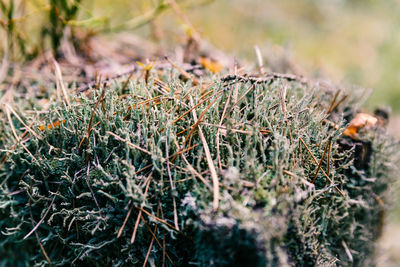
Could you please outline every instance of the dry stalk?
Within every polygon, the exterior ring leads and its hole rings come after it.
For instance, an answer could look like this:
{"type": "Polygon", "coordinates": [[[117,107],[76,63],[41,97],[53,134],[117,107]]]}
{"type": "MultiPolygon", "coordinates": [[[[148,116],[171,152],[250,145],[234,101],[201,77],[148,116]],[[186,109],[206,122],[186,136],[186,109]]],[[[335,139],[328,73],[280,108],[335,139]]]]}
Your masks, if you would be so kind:
{"type": "MultiPolygon", "coordinates": [[[[200,126],[198,124],[198,129],[200,138],[202,142],[207,161],[211,174],[213,186],[213,210],[216,211],[218,210],[219,202],[219,194],[220,196],[219,189],[219,183],[217,174],[215,166],[213,162],[209,148],[207,142],[200,126]]],[[[194,120],[197,121],[198,119],[195,110],[193,110],[192,113],[194,120]]],[[[193,98],[190,95],[189,101],[190,99],[190,103],[193,107],[194,103],[193,98]]]]}

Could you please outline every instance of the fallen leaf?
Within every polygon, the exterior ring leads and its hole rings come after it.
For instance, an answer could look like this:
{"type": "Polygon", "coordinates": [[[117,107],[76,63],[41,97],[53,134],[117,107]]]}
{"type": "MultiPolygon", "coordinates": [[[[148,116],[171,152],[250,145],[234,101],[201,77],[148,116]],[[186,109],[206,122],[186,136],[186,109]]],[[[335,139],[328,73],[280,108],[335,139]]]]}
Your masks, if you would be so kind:
{"type": "Polygon", "coordinates": [[[371,128],[376,126],[378,121],[379,120],[375,117],[366,113],[358,113],[355,118],[352,119],[349,124],[345,131],[344,130],[343,135],[350,137],[353,139],[358,139],[358,135],[357,133],[359,129],[364,128],[371,128]]]}
{"type": "Polygon", "coordinates": [[[206,57],[200,57],[199,60],[200,64],[206,69],[213,73],[216,73],[221,72],[224,66],[220,63],[212,60],[206,57]]]}

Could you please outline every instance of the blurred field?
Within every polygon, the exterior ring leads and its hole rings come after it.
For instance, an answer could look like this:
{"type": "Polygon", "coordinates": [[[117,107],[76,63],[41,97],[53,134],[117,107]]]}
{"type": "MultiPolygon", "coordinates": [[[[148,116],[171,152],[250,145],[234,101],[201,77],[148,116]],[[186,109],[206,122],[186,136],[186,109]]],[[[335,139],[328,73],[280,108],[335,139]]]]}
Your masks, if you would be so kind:
{"type": "MultiPolygon", "coordinates": [[[[383,104],[390,105],[396,113],[400,113],[400,77],[398,73],[400,66],[400,15],[400,0],[377,1],[377,0],[285,0],[278,1],[266,0],[178,0],[185,13],[202,35],[217,47],[230,52],[237,57],[255,58],[253,46],[258,44],[262,51],[274,54],[284,54],[293,60],[308,75],[328,77],[335,82],[345,81],[358,86],[375,89],[368,103],[371,107],[383,104]]],[[[79,6],[77,26],[100,32],[106,28],[133,31],[147,37],[151,37],[150,28],[156,28],[160,42],[182,42],[183,26],[172,10],[165,11],[155,19],[155,23],[133,30],[126,23],[134,23],[134,18],[152,11],[160,1],[156,0],[83,0],[79,6]]],[[[20,20],[19,24],[24,23],[33,42],[38,42],[35,27],[41,23],[47,11],[48,0],[36,0],[34,1],[25,1],[27,18],[20,20]]]]}
{"type": "Polygon", "coordinates": [[[219,0],[207,6],[191,11],[190,16],[203,32],[205,37],[217,46],[247,57],[254,58],[253,46],[257,44],[263,47],[269,47],[282,46],[308,74],[321,75],[332,78],[336,83],[344,80],[363,87],[375,88],[369,103],[372,106],[389,103],[396,112],[400,112],[400,77],[398,73],[400,66],[400,37],[398,33],[400,29],[400,1],[389,0],[383,1],[346,1],[342,0],[320,1],[304,0],[300,1],[286,0],[281,1],[263,0],[219,0]]]}
{"type": "MultiPolygon", "coordinates": [[[[362,1],[358,0],[284,0],[280,1],[266,0],[216,0],[214,1],[194,1],[183,4],[184,10],[194,25],[202,34],[203,38],[207,39],[216,46],[237,56],[251,59],[255,58],[253,46],[258,45],[265,51],[278,54],[286,53],[308,75],[328,77],[335,82],[345,81],[358,86],[375,89],[368,104],[372,107],[384,104],[390,105],[396,113],[400,113],[400,77],[398,73],[400,66],[400,16],[400,1],[396,0],[375,1],[371,0],[362,1]]],[[[151,1],[100,0],[102,1],[88,1],[87,9],[94,9],[94,15],[113,17],[112,22],[122,23],[132,17],[151,9],[151,1]],[[103,7],[109,7],[105,11],[103,7]]],[[[168,11],[154,22],[160,27],[164,41],[172,40],[171,28],[176,28],[175,33],[182,30],[172,12],[168,11]]],[[[146,27],[140,31],[146,33],[146,27]]]]}
{"type": "MultiPolygon", "coordinates": [[[[258,44],[262,51],[274,54],[284,54],[298,64],[300,69],[310,76],[319,76],[328,77],[335,82],[344,82],[375,90],[368,104],[372,107],[383,104],[390,105],[396,113],[400,113],[400,77],[397,72],[400,67],[400,16],[400,0],[379,1],[375,0],[286,0],[279,1],[265,0],[182,0],[178,2],[194,25],[201,33],[203,38],[207,39],[217,47],[230,52],[237,57],[255,58],[253,46],[258,44]]],[[[183,24],[171,10],[167,10],[157,16],[153,24],[133,30],[128,26],[136,23],[134,18],[152,11],[161,2],[157,0],[148,1],[142,0],[87,0],[81,1],[76,25],[96,32],[122,30],[133,31],[146,37],[154,37],[148,29],[155,28],[161,43],[171,42],[175,43],[182,42],[183,24]]],[[[33,42],[39,42],[34,28],[42,22],[47,11],[48,0],[36,0],[34,1],[25,1],[27,18],[22,19],[18,24],[24,23],[33,42]]]]}

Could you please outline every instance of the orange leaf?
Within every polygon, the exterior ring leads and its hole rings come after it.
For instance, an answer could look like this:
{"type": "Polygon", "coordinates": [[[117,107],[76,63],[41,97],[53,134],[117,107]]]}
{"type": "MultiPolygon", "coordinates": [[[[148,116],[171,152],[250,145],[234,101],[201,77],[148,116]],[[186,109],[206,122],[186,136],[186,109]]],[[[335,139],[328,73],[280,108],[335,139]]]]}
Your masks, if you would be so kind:
{"type": "Polygon", "coordinates": [[[217,73],[221,71],[222,71],[223,67],[224,67],[221,63],[217,62],[205,57],[200,57],[199,60],[201,65],[206,69],[213,73],[217,73]]]}
{"type": "Polygon", "coordinates": [[[366,113],[358,113],[355,118],[352,119],[343,134],[344,135],[351,137],[353,139],[358,139],[358,135],[357,133],[359,129],[364,128],[371,128],[377,125],[378,119],[373,116],[366,113]]]}

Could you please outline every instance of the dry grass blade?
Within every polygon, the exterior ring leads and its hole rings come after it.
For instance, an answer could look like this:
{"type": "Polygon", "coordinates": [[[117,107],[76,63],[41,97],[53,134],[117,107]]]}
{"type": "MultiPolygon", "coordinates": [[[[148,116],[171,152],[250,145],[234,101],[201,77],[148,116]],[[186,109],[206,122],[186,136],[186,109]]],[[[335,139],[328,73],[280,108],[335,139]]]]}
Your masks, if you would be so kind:
{"type": "MultiPolygon", "coordinates": [[[[220,193],[219,192],[219,183],[217,174],[215,166],[213,162],[209,148],[207,142],[203,133],[200,126],[198,124],[198,129],[200,138],[202,142],[204,151],[206,155],[207,162],[210,170],[213,184],[213,210],[216,211],[218,210],[220,193]]],[[[198,121],[197,115],[194,109],[192,112],[193,117],[195,121],[198,121]]],[[[190,96],[190,103],[193,107],[194,103],[193,98],[190,96]]]]}
{"type": "Polygon", "coordinates": [[[329,143],[328,158],[327,171],[326,171],[329,176],[330,170],[331,154],[331,139],[329,143]]]}
{"type": "MultiPolygon", "coordinates": [[[[137,231],[141,216],[142,212],[142,211],[140,208],[138,215],[131,238],[130,243],[132,244],[134,243],[137,231]]],[[[145,185],[146,185],[144,194],[144,198],[146,198],[148,190],[150,184],[150,180],[152,176],[152,172],[151,172],[145,181],[145,185]]],[[[143,200],[142,206],[144,205],[144,201],[143,200]]]]}
{"type": "Polygon", "coordinates": [[[178,156],[189,151],[198,146],[198,144],[196,144],[192,146],[185,149],[181,150],[178,152],[174,154],[169,158],[171,158],[171,162],[173,162],[177,157],[178,156]]]}
{"type": "Polygon", "coordinates": [[[31,127],[26,124],[25,123],[20,117],[14,110],[10,105],[6,104],[6,108],[10,110],[19,121],[25,126],[26,130],[30,131],[29,132],[40,140],[42,140],[42,137],[37,134],[31,127]]]}
{"type": "Polygon", "coordinates": [[[348,95],[344,95],[340,100],[336,102],[338,95],[339,97],[340,91],[339,89],[335,94],[335,95],[332,101],[331,102],[329,107],[327,113],[328,114],[332,113],[339,105],[347,99],[348,95]]]}
{"type": "Polygon", "coordinates": [[[64,82],[62,76],[61,70],[59,66],[59,65],[55,59],[53,59],[53,63],[55,67],[56,71],[56,77],[57,91],[59,91],[61,89],[68,106],[70,107],[71,106],[69,98],[69,96],[66,89],[64,85],[64,82]]]}
{"type": "Polygon", "coordinates": [[[347,99],[348,95],[344,95],[332,108],[331,112],[332,112],[343,102],[347,99]]]}
{"type": "Polygon", "coordinates": [[[261,52],[259,47],[257,45],[255,46],[254,47],[257,58],[258,65],[258,69],[261,75],[265,74],[264,73],[263,60],[261,52]]]}
{"type": "Polygon", "coordinates": [[[88,162],[87,170],[85,178],[86,183],[94,200],[95,203],[100,213],[101,213],[101,209],[99,204],[96,198],[93,190],[89,182],[90,174],[90,162],[88,162]]]}
{"type": "Polygon", "coordinates": [[[130,80],[132,77],[134,73],[134,71],[132,71],[129,75],[125,82],[124,83],[122,87],[121,92],[124,92],[128,85],[130,80]]]}
{"type": "MultiPolygon", "coordinates": [[[[328,176],[330,175],[330,171],[331,157],[331,153],[332,145],[330,141],[328,151],[328,159],[327,168],[326,172],[328,176]]],[[[325,185],[326,187],[327,181],[326,179],[325,185]]]]}
{"type": "Polygon", "coordinates": [[[353,262],[353,257],[350,250],[347,245],[345,241],[343,240],[342,239],[342,244],[344,248],[348,258],[350,262],[353,262]]]}
{"type": "Polygon", "coordinates": [[[163,250],[163,254],[162,267],[166,266],[165,265],[166,248],[165,243],[165,233],[163,233],[163,244],[162,248],[163,250]]]}
{"type": "Polygon", "coordinates": [[[281,105],[282,113],[284,117],[284,120],[287,124],[287,117],[286,112],[287,114],[286,103],[286,86],[282,85],[283,86],[279,86],[279,90],[280,96],[281,105]]]}
{"type": "MultiPolygon", "coordinates": [[[[9,110],[6,107],[6,111],[8,119],[9,122],[14,136],[18,145],[18,142],[28,154],[29,154],[36,162],[37,160],[33,155],[26,147],[23,143],[23,142],[17,134],[16,131],[15,127],[12,121],[11,115],[9,110]]],[[[7,157],[8,156],[6,156],[5,161],[7,157]]]]}
{"type": "MultiPolygon", "coordinates": [[[[37,232],[35,232],[35,236],[36,238],[40,248],[44,256],[49,264],[49,266],[52,266],[52,263],[45,249],[40,240],[39,236],[37,232]]],[[[30,214],[31,222],[33,227],[35,223],[33,216],[32,207],[32,200],[33,199],[29,198],[29,202],[28,202],[30,214]]],[[[31,178],[30,187],[30,194],[32,194],[32,180],[31,178]]]]}
{"type": "Polygon", "coordinates": [[[167,167],[167,171],[171,188],[172,192],[173,208],[174,220],[175,228],[179,230],[178,222],[178,218],[176,204],[176,200],[174,194],[175,190],[175,186],[172,179],[172,175],[170,170],[169,151],[169,144],[168,146],[169,140],[169,130],[167,133],[166,144],[165,142],[166,146],[167,167]]]}
{"type": "Polygon", "coordinates": [[[230,103],[231,96],[231,92],[228,96],[228,98],[225,104],[223,112],[221,116],[217,131],[216,136],[216,146],[218,162],[220,170],[222,171],[222,166],[220,154],[220,146],[219,142],[220,138],[220,130],[222,126],[223,122],[224,121],[227,109],[230,103]]]}
{"type": "Polygon", "coordinates": [[[140,220],[141,216],[141,211],[139,211],[138,216],[136,220],[133,232],[131,238],[130,242],[132,245],[135,241],[137,230],[140,220]]]}
{"type": "Polygon", "coordinates": [[[197,79],[184,70],[178,66],[172,61],[167,57],[164,58],[170,63],[172,67],[178,70],[179,72],[183,77],[185,81],[192,79],[193,86],[194,85],[199,85],[200,83],[197,79]]]}
{"type": "Polygon", "coordinates": [[[50,204],[45,212],[45,214],[43,216],[36,225],[28,234],[24,236],[23,240],[27,239],[32,233],[34,233],[43,222],[50,210],[55,200],[58,193],[58,189],[57,191],[54,195],[52,199],[50,204]]]}
{"type": "Polygon", "coordinates": [[[104,99],[105,93],[105,85],[103,88],[100,96],[96,102],[94,107],[92,111],[88,126],[87,133],[87,139],[89,139],[90,134],[92,130],[92,126],[94,118],[95,112],[97,110],[98,106],[103,99],[104,99]]]}
{"type": "MultiPolygon", "coordinates": [[[[19,137],[16,141],[17,142],[13,145],[12,145],[10,149],[15,149],[16,145],[17,146],[19,142],[19,140],[21,140],[28,134],[28,130],[25,130],[19,137]]],[[[4,153],[0,160],[0,169],[1,169],[7,160],[8,158],[8,153],[6,153],[8,152],[4,153]]],[[[32,127],[34,123],[33,121],[29,126],[30,127],[32,127]]]]}
{"type": "Polygon", "coordinates": [[[142,168],[135,172],[137,173],[135,173],[136,175],[152,167],[153,165],[154,164],[150,164],[146,165],[146,166],[142,168]]]}
{"type": "MultiPolygon", "coordinates": [[[[89,160],[88,150],[89,146],[90,135],[92,131],[93,127],[92,126],[95,114],[96,111],[100,102],[104,100],[105,94],[105,87],[106,89],[105,85],[103,88],[100,96],[96,102],[94,107],[92,111],[88,126],[86,140],[86,162],[90,161],[89,160]]],[[[84,140],[84,138],[80,141],[79,148],[82,144],[84,140]]],[[[100,87],[100,81],[101,83],[100,77],[98,82],[100,87]]]]}
{"type": "Polygon", "coordinates": [[[140,147],[140,146],[134,144],[113,133],[109,131],[106,131],[106,133],[112,136],[116,139],[127,144],[129,146],[140,151],[149,155],[151,155],[153,154],[149,151],[145,149],[140,147]]]}

